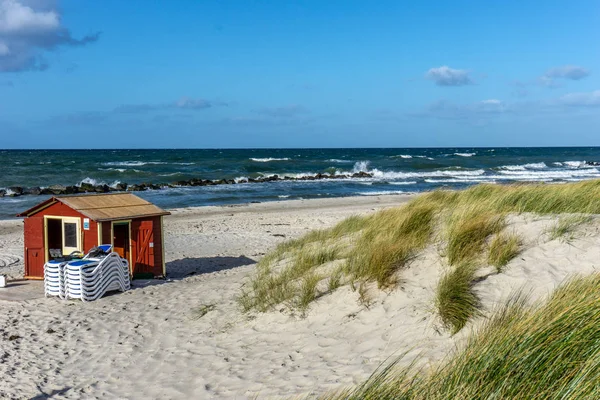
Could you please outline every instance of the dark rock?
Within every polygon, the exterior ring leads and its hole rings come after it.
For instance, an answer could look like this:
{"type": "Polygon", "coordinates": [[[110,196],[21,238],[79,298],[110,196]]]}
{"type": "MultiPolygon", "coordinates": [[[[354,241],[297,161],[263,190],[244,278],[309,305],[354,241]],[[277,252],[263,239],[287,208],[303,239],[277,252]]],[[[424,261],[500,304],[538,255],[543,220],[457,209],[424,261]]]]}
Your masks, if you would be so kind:
{"type": "Polygon", "coordinates": [[[128,186],[127,183],[117,183],[115,186],[115,190],[118,191],[126,191],[128,186]]]}
{"type": "Polygon", "coordinates": [[[79,193],[79,187],[75,186],[67,186],[65,190],[65,193],[68,194],[74,194],[79,193]]]}
{"type": "Polygon", "coordinates": [[[53,186],[49,186],[47,189],[50,193],[51,194],[58,195],[67,193],[66,192],[66,187],[62,185],[51,185],[53,186]]]}
{"type": "Polygon", "coordinates": [[[83,192],[94,192],[95,190],[95,186],[92,184],[86,182],[82,182],[80,185],[80,190],[83,192]]]}
{"type": "Polygon", "coordinates": [[[362,171],[360,171],[360,172],[352,174],[352,177],[355,178],[368,178],[373,176],[372,174],[362,171]]]}
{"type": "Polygon", "coordinates": [[[41,193],[41,189],[38,187],[31,187],[29,188],[25,188],[23,191],[24,194],[29,195],[38,195],[41,193]]]}
{"type": "Polygon", "coordinates": [[[14,197],[21,196],[23,193],[23,188],[18,186],[13,186],[8,188],[10,192],[11,192],[9,196],[14,197]]]}
{"type": "Polygon", "coordinates": [[[4,197],[6,193],[6,191],[4,189],[0,189],[0,197],[4,197]]]}
{"type": "Polygon", "coordinates": [[[135,184],[128,187],[129,192],[130,191],[142,191],[146,190],[146,186],[144,184],[138,185],[139,184],[135,184]]]}
{"type": "Polygon", "coordinates": [[[592,161],[586,161],[586,165],[593,166],[600,166],[600,162],[592,161]]]}

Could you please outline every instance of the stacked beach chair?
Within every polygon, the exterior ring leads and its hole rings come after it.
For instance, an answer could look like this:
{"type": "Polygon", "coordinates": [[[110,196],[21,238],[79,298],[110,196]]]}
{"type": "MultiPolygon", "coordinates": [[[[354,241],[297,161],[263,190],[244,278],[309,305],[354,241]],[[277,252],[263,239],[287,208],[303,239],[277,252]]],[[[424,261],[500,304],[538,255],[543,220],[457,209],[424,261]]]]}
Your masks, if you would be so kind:
{"type": "Polygon", "coordinates": [[[106,292],[118,290],[123,292],[130,289],[129,266],[127,260],[123,259],[115,252],[110,252],[113,246],[107,245],[102,245],[93,249],[82,259],[66,261],[54,260],[44,264],[44,287],[46,296],[57,296],[62,299],[80,299],[84,301],[92,301],[102,297],[106,292]]]}

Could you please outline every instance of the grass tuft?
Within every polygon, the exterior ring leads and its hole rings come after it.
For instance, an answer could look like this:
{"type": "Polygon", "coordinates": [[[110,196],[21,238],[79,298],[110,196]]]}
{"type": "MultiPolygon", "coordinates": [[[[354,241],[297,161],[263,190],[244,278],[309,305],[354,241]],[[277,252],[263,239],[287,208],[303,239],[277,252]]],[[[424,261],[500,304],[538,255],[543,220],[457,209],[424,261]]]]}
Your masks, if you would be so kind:
{"type": "Polygon", "coordinates": [[[468,320],[477,313],[477,308],[479,301],[472,289],[472,284],[476,268],[472,263],[464,263],[454,267],[441,278],[437,286],[435,305],[444,326],[454,334],[464,327],[468,320]]]}
{"type": "Polygon", "coordinates": [[[202,305],[193,309],[192,312],[193,319],[199,319],[205,316],[207,313],[216,309],[216,305],[214,304],[205,304],[207,305],[202,305]]]}
{"type": "Polygon", "coordinates": [[[503,216],[488,212],[477,210],[469,210],[466,214],[456,216],[450,223],[448,237],[447,257],[450,265],[455,265],[466,262],[472,261],[480,255],[488,237],[493,234],[498,233],[504,228],[505,224],[503,216]]]}
{"type": "Polygon", "coordinates": [[[496,268],[497,272],[501,274],[503,267],[519,253],[521,244],[521,238],[516,234],[508,234],[502,233],[495,236],[491,242],[488,255],[488,263],[496,268]]]}
{"type": "Polygon", "coordinates": [[[600,291],[600,274],[587,277],[575,279],[558,288],[546,303],[527,307],[526,297],[518,296],[496,311],[480,330],[469,338],[462,349],[428,371],[418,371],[410,368],[399,368],[394,363],[378,371],[364,383],[353,390],[326,394],[321,399],[492,399],[600,399],[600,303],[597,296],[600,291]]]}
{"type": "Polygon", "coordinates": [[[592,220],[591,216],[574,215],[576,216],[569,216],[561,217],[559,220],[549,231],[550,240],[554,240],[560,238],[572,239],[572,234],[578,226],[589,222],[592,220]]]}
{"type": "MultiPolygon", "coordinates": [[[[284,303],[293,308],[306,303],[301,299],[308,294],[303,288],[307,279],[314,273],[327,280],[329,293],[345,282],[360,281],[375,281],[380,288],[392,288],[397,284],[400,272],[429,245],[438,238],[444,239],[448,263],[456,267],[467,264],[487,261],[499,270],[518,252],[518,241],[500,233],[505,228],[505,216],[510,213],[563,214],[600,214],[600,180],[558,185],[539,184],[521,185],[503,185],[481,184],[462,191],[436,191],[422,194],[404,206],[384,210],[368,216],[355,216],[348,218],[329,229],[313,231],[300,238],[283,242],[261,259],[250,282],[244,286],[238,300],[244,311],[256,310],[264,312],[284,303]],[[340,268],[328,268],[328,262],[339,261],[340,268]],[[489,253],[486,249],[490,237],[495,237],[491,240],[489,253]]],[[[564,236],[582,222],[564,218],[551,235],[564,236]]]]}

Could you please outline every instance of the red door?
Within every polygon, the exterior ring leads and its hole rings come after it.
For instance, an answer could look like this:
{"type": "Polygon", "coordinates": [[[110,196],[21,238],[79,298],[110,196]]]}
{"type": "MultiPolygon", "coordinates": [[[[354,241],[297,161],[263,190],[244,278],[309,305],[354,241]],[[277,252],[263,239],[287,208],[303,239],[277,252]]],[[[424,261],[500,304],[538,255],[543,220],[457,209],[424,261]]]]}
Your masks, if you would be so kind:
{"type": "Polygon", "coordinates": [[[137,231],[135,259],[133,271],[133,275],[141,273],[153,273],[155,263],[154,250],[153,227],[152,221],[141,221],[137,231]]]}
{"type": "Polygon", "coordinates": [[[26,276],[32,278],[44,278],[44,256],[43,249],[39,248],[35,248],[33,249],[29,248],[26,250],[27,266],[26,276]]]}

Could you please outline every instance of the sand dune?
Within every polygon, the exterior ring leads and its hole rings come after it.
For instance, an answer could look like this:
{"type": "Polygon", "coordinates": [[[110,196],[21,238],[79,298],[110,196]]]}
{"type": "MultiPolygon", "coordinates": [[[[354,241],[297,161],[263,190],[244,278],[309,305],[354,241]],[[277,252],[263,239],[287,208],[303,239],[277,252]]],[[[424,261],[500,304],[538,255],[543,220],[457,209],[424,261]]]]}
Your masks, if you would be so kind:
{"type": "MultiPolygon", "coordinates": [[[[321,392],[361,382],[390,356],[404,354],[404,364],[418,357],[421,363],[438,361],[459,344],[478,323],[478,319],[454,336],[442,329],[433,311],[434,288],[444,270],[437,247],[431,246],[404,272],[398,289],[384,293],[373,287],[369,309],[358,303],[358,294],[347,286],[316,301],[304,319],[281,312],[241,314],[235,298],[254,268],[255,261],[282,240],[297,237],[312,229],[328,227],[348,216],[403,203],[409,196],[387,196],[378,198],[355,198],[285,202],[177,210],[165,223],[169,280],[134,283],[133,291],[112,295],[92,303],[43,299],[20,302],[0,302],[0,344],[0,398],[20,398],[51,394],[58,398],[264,398],[321,392]]],[[[600,265],[599,225],[596,219],[578,228],[571,238],[551,240],[547,232],[557,218],[526,215],[512,217],[508,228],[524,236],[524,251],[499,275],[491,268],[482,270],[476,288],[485,314],[501,303],[516,289],[525,288],[535,300],[548,294],[569,275],[593,273],[600,265]]],[[[16,278],[22,267],[22,226],[19,220],[0,222],[0,271],[16,278]]]]}

